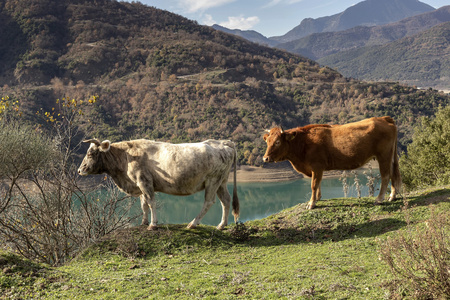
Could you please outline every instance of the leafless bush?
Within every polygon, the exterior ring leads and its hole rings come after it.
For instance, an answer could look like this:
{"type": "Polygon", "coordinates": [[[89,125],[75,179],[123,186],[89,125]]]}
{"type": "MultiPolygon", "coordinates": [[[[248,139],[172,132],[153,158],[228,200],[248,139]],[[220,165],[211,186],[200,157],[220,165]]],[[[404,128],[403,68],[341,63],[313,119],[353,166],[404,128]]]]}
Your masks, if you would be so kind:
{"type": "Polygon", "coordinates": [[[344,197],[347,197],[348,193],[349,186],[347,182],[348,175],[347,171],[343,171],[339,179],[341,182],[343,186],[344,197]]]}
{"type": "Polygon", "coordinates": [[[64,262],[89,243],[119,228],[127,227],[134,220],[135,216],[130,215],[130,208],[135,200],[118,191],[114,184],[107,180],[95,185],[81,184],[74,161],[74,155],[81,132],[78,127],[79,121],[77,117],[80,113],[80,102],[65,100],[62,111],[65,117],[59,121],[51,114],[45,113],[47,120],[54,125],[52,134],[46,134],[41,130],[19,123],[6,121],[0,122],[0,246],[20,254],[27,258],[56,265],[64,262]]]}
{"type": "Polygon", "coordinates": [[[380,174],[374,175],[373,169],[371,165],[369,163],[368,170],[363,172],[367,179],[367,181],[366,185],[368,188],[369,197],[373,197],[375,192],[375,188],[377,184],[381,177],[380,174]]]}
{"type": "Polygon", "coordinates": [[[355,189],[357,193],[358,198],[360,199],[361,197],[361,184],[359,179],[358,174],[355,170],[352,170],[351,173],[354,177],[354,183],[355,189]]]}
{"type": "MultiPolygon", "coordinates": [[[[357,170],[353,170],[349,172],[347,171],[343,171],[339,178],[343,187],[344,197],[348,197],[349,187],[354,186],[358,198],[361,198],[362,194],[362,188],[363,186],[361,182],[357,170]],[[353,184],[349,184],[348,179],[351,181],[351,177],[353,177],[353,184]]],[[[368,170],[363,172],[367,180],[366,186],[368,187],[368,197],[374,197],[375,189],[380,178],[380,175],[375,175],[372,168],[369,164],[368,170]]]]}
{"type": "Polygon", "coordinates": [[[3,246],[30,259],[41,261],[51,264],[60,264],[77,253],[81,248],[116,229],[126,227],[133,221],[134,217],[129,214],[129,210],[134,200],[121,193],[108,180],[92,189],[81,189],[77,180],[60,171],[55,170],[31,171],[27,177],[16,181],[12,186],[8,201],[9,203],[1,214],[0,223],[0,238],[3,246]]]}
{"type": "Polygon", "coordinates": [[[437,214],[431,207],[431,217],[421,226],[414,226],[408,223],[408,230],[393,238],[389,238],[381,247],[381,257],[389,266],[392,271],[399,279],[395,281],[398,289],[405,288],[414,299],[450,299],[450,217],[448,213],[443,213],[437,214]]]}

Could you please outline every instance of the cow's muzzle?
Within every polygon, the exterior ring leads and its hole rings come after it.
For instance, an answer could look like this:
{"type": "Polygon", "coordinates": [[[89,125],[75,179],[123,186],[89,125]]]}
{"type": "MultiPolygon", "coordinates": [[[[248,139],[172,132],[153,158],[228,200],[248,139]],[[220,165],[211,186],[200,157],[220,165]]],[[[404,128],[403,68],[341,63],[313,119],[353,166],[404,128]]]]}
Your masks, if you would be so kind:
{"type": "Polygon", "coordinates": [[[263,162],[273,162],[273,160],[268,156],[264,156],[263,158],[263,162]]]}
{"type": "Polygon", "coordinates": [[[82,176],[84,176],[89,175],[80,168],[78,170],[78,174],[82,176]]]}

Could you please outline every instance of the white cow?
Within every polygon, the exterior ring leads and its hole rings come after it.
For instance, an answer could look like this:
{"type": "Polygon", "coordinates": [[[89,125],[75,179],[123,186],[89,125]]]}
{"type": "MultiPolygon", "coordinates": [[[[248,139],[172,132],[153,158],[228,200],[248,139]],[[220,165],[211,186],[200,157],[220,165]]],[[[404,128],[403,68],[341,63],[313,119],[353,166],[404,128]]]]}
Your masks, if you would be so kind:
{"type": "Polygon", "coordinates": [[[91,144],[78,170],[79,175],[100,174],[105,173],[111,176],[118,187],[126,193],[132,196],[140,196],[143,213],[142,225],[148,225],[148,219],[149,207],[151,212],[151,222],[148,229],[152,230],[157,228],[156,204],[154,194],[158,192],[175,195],[190,195],[205,189],[205,199],[202,210],[186,227],[195,228],[215,201],[216,193],[222,203],[222,219],[217,228],[222,229],[226,226],[230,208],[231,197],[227,189],[227,182],[229,173],[234,162],[234,185],[232,205],[235,222],[239,216],[239,201],[237,196],[236,179],[236,164],[237,156],[234,143],[227,140],[208,140],[198,143],[173,144],[142,139],[112,143],[108,140],[101,142],[95,139],[83,141],[91,144]]]}

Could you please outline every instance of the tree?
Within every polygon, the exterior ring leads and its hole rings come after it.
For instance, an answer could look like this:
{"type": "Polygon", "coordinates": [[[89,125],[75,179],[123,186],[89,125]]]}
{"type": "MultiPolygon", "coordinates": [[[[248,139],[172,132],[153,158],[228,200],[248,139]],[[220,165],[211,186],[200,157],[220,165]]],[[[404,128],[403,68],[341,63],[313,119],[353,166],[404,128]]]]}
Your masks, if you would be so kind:
{"type": "Polygon", "coordinates": [[[400,167],[404,183],[409,189],[420,187],[442,184],[450,184],[450,105],[444,108],[440,107],[435,115],[434,119],[426,117],[422,118],[421,123],[415,130],[412,143],[407,148],[407,154],[402,155],[400,159],[400,167]]]}

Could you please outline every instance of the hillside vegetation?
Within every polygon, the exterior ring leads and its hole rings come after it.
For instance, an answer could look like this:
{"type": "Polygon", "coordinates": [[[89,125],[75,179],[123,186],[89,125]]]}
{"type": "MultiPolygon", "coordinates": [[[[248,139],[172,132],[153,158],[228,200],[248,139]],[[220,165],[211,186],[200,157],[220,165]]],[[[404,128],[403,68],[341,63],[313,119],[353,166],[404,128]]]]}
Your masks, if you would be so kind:
{"type": "Polygon", "coordinates": [[[9,96],[12,101],[18,100],[23,111],[23,119],[36,124],[36,110],[57,111],[56,100],[66,97],[82,100],[98,95],[96,105],[85,114],[85,126],[78,139],[85,135],[114,141],[141,137],[175,142],[198,141],[210,138],[231,139],[238,144],[240,164],[259,164],[265,146],[261,137],[265,128],[281,124],[286,128],[306,125],[310,123],[343,123],[373,116],[389,115],[395,118],[400,128],[400,142],[403,149],[410,140],[413,126],[421,116],[433,115],[439,105],[446,106],[450,101],[449,96],[432,90],[420,90],[395,83],[370,83],[353,80],[303,57],[254,44],[237,37],[198,24],[177,15],[140,4],[103,0],[90,1],[82,0],[0,0],[0,19],[3,25],[0,31],[0,82],[2,96],[9,96]]]}
{"type": "MultiPolygon", "coordinates": [[[[413,232],[422,232],[425,223],[429,226],[436,226],[430,218],[449,211],[450,206],[448,186],[447,189],[435,189],[408,196],[404,202],[410,207],[406,211],[401,200],[375,207],[372,199],[334,199],[318,202],[318,208],[312,211],[305,210],[303,205],[298,205],[264,219],[230,226],[228,230],[221,232],[210,226],[201,226],[193,230],[185,229],[185,225],[166,225],[157,231],[147,231],[144,226],[115,231],[85,250],[69,264],[57,268],[36,264],[7,253],[0,253],[0,265],[4,272],[0,274],[0,299],[23,298],[58,299],[86,298],[119,299],[141,298],[158,299],[188,299],[197,298],[232,299],[280,298],[284,299],[335,298],[360,299],[400,299],[405,296],[426,295],[433,297],[435,290],[409,290],[409,283],[391,273],[380,251],[394,251],[387,242],[391,239],[413,232]]],[[[447,218],[447,223],[438,223],[445,234],[450,225],[447,218]]]]}

